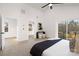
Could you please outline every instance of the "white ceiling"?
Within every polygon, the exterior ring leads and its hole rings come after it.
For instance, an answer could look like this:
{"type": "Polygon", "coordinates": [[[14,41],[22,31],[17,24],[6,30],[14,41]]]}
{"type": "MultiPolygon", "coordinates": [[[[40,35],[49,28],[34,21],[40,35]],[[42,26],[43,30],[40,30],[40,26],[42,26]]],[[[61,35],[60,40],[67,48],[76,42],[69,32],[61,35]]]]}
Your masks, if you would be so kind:
{"type": "Polygon", "coordinates": [[[47,4],[48,3],[26,3],[26,5],[31,6],[33,8],[35,8],[41,11],[43,11],[47,10],[47,6],[46,8],[40,8],[43,6],[47,4]]]}
{"type": "MultiPolygon", "coordinates": [[[[40,11],[45,11],[49,9],[49,7],[47,6],[44,8],[40,8],[43,6],[47,4],[48,3],[25,3],[25,4],[37,9],[42,10],[40,11]]],[[[79,3],[64,3],[60,4],[53,4],[53,7],[60,6],[58,7],[63,6],[79,6],[79,3]]]]}
{"type": "Polygon", "coordinates": [[[48,3],[25,3],[28,5],[33,7],[40,8],[46,4],[48,3]]]}
{"type": "MultiPolygon", "coordinates": [[[[40,8],[48,3],[25,3],[28,5],[33,7],[40,8]]],[[[53,4],[56,6],[61,6],[59,5],[63,6],[64,5],[65,6],[70,5],[75,6],[79,6],[79,3],[64,3],[60,4],[53,4]]]]}

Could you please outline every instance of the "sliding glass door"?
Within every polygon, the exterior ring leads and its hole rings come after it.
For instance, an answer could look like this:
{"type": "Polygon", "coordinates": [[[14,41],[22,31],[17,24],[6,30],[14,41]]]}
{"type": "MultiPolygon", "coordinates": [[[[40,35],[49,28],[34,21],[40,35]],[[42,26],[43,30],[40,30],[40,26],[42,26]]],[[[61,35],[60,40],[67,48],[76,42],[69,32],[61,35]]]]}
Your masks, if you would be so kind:
{"type": "Polygon", "coordinates": [[[70,39],[75,38],[79,38],[79,20],[67,20],[65,21],[64,21],[58,24],[58,37],[64,39],[70,39]]]}

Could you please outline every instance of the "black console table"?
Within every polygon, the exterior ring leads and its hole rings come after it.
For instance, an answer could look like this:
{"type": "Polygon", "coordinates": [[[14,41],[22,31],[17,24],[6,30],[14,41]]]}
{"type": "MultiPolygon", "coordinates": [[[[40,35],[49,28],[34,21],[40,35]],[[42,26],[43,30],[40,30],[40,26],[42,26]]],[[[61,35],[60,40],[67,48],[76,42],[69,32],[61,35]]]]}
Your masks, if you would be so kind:
{"type": "Polygon", "coordinates": [[[39,39],[39,35],[40,33],[45,34],[46,34],[45,31],[38,31],[36,34],[36,38],[39,39]]]}

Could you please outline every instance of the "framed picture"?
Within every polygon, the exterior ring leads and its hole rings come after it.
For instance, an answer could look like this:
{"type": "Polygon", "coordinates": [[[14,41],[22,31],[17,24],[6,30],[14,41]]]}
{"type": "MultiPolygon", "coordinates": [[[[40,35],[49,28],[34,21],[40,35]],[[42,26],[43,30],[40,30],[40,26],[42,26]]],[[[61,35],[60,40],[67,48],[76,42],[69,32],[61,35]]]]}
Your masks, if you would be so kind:
{"type": "Polygon", "coordinates": [[[6,22],[4,27],[4,31],[7,32],[8,32],[8,23],[6,22]]]}
{"type": "Polygon", "coordinates": [[[29,24],[29,31],[32,31],[32,24],[29,24]]]}

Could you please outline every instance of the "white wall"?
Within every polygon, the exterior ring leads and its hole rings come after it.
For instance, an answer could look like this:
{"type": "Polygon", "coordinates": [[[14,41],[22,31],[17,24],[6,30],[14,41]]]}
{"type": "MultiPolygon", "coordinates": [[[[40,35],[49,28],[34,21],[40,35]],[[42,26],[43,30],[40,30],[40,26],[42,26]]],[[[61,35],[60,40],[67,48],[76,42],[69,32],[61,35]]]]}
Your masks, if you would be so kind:
{"type": "Polygon", "coordinates": [[[42,20],[43,15],[42,17],[42,12],[25,4],[0,4],[0,13],[3,17],[4,20],[4,17],[9,17],[17,20],[17,40],[21,41],[30,39],[28,37],[29,34],[28,29],[28,22],[30,21],[34,21],[35,26],[33,27],[35,27],[34,30],[35,30],[34,33],[34,35],[37,30],[36,26],[37,28],[37,21],[38,23],[41,18],[42,20]],[[21,10],[25,10],[25,13],[22,13],[21,10]],[[23,29],[24,27],[24,31],[23,29]]]}
{"type": "Polygon", "coordinates": [[[1,21],[2,23],[2,18],[0,14],[0,49],[2,49],[2,33],[1,35],[2,29],[2,25],[1,21]]]}
{"type": "Polygon", "coordinates": [[[62,5],[63,4],[59,5],[53,5],[53,9],[51,11],[48,7],[47,11],[44,12],[44,18],[45,16],[44,20],[41,21],[43,22],[46,32],[47,32],[47,36],[50,37],[58,37],[56,35],[58,34],[57,29],[58,31],[57,27],[57,23],[58,23],[64,20],[78,19],[79,19],[79,4],[66,4],[62,5]]]}
{"type": "Polygon", "coordinates": [[[28,27],[29,21],[33,21],[34,23],[34,27],[33,25],[34,29],[34,32],[33,30],[32,34],[36,34],[37,30],[37,23],[41,21],[39,20],[42,20],[42,16],[43,18],[42,13],[40,10],[30,7],[32,6],[25,5],[23,9],[25,9],[26,12],[25,15],[21,13],[21,16],[19,16],[24,18],[20,18],[21,20],[20,22],[18,18],[18,24],[19,26],[17,27],[21,29],[16,30],[19,32],[17,34],[19,35],[17,37],[20,39],[26,40],[26,35],[29,35],[28,27]],[[24,27],[24,31],[23,29],[24,27]],[[25,35],[24,36],[24,34],[25,34],[25,35]]]}

